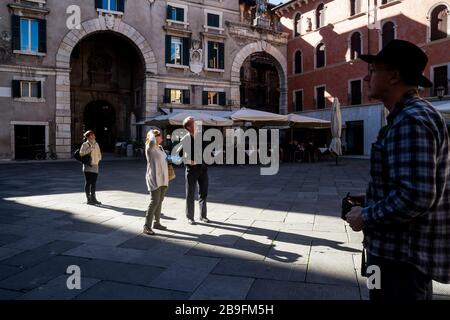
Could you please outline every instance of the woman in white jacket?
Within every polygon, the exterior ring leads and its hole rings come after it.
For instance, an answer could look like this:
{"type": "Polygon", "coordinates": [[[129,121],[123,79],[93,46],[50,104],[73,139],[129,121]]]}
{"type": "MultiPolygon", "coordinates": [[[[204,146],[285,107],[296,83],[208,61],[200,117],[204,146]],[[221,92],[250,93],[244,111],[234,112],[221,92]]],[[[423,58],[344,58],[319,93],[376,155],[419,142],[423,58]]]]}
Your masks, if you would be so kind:
{"type": "Polygon", "coordinates": [[[99,172],[99,164],[102,159],[101,151],[99,145],[96,141],[95,133],[91,129],[84,134],[85,141],[81,147],[80,152],[80,156],[91,155],[91,162],[89,165],[83,164],[83,170],[85,177],[85,191],[87,199],[87,204],[92,205],[101,205],[101,202],[98,201],[96,197],[96,187],[97,179],[99,172]]]}
{"type": "Polygon", "coordinates": [[[153,229],[166,230],[167,228],[160,223],[162,205],[169,183],[169,178],[167,158],[166,154],[161,146],[162,141],[161,132],[158,130],[152,130],[148,132],[146,142],[146,149],[147,167],[146,180],[148,189],[151,195],[151,201],[146,214],[146,223],[144,227],[144,233],[148,235],[156,235],[152,228],[152,224],[154,219],[153,229]]]}

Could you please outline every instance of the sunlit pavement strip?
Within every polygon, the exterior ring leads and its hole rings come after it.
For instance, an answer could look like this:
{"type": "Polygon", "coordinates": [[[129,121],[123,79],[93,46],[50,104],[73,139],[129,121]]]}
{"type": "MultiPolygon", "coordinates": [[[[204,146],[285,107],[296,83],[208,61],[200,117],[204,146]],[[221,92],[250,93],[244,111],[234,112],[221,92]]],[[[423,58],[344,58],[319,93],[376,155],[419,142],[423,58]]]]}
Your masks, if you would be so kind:
{"type": "MultiPolygon", "coordinates": [[[[276,177],[261,177],[257,167],[211,167],[208,210],[212,224],[188,225],[184,213],[184,173],[182,168],[177,170],[177,178],[171,186],[163,207],[163,222],[169,229],[153,237],[143,236],[144,213],[150,199],[145,188],[145,163],[137,161],[103,163],[99,177],[98,198],[105,204],[101,207],[86,206],[83,191],[83,176],[77,163],[11,164],[0,168],[0,299],[368,299],[365,280],[359,276],[360,264],[361,234],[352,232],[339,217],[339,200],[349,192],[358,193],[365,191],[368,175],[368,162],[361,160],[344,160],[338,167],[329,162],[314,164],[284,164],[276,177]],[[66,284],[69,275],[65,272],[70,265],[79,266],[81,271],[81,289],[69,290],[66,284]]],[[[450,299],[450,286],[435,284],[436,299],[450,299]]]]}

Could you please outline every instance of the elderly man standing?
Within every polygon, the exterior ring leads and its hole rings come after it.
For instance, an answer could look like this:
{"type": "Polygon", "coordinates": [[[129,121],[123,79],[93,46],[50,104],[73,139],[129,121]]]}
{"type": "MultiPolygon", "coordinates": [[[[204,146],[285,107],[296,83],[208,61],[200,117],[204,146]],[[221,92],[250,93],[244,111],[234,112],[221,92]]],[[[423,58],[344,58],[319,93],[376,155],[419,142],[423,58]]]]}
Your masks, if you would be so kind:
{"type": "Polygon", "coordinates": [[[182,148],[191,148],[188,150],[183,150],[186,158],[185,163],[186,171],[185,175],[186,183],[186,214],[189,224],[195,225],[195,193],[198,184],[199,192],[199,201],[201,217],[201,222],[210,223],[210,221],[207,217],[207,204],[208,186],[209,182],[207,165],[203,163],[202,159],[203,153],[203,140],[200,132],[196,132],[196,126],[193,117],[189,117],[183,121],[183,128],[189,132],[182,140],[176,152],[178,154],[182,148]],[[198,151],[195,148],[196,143],[197,138],[201,140],[197,143],[200,147],[198,151]],[[196,158],[195,156],[196,151],[201,152],[196,158]],[[186,141],[187,138],[191,141],[186,141]],[[195,162],[200,160],[200,163],[195,162]]]}
{"type": "Polygon", "coordinates": [[[364,246],[367,252],[367,266],[378,266],[381,273],[381,288],[370,290],[370,299],[376,301],[383,301],[403,299],[410,300],[432,300],[432,280],[444,283],[450,283],[450,173],[449,138],[444,118],[429,103],[418,96],[418,87],[431,87],[432,83],[422,75],[428,61],[426,54],[419,48],[410,42],[399,40],[392,40],[377,56],[361,55],[361,59],[370,64],[370,71],[365,80],[369,83],[369,97],[382,101],[390,113],[387,126],[382,128],[376,142],[372,145],[370,180],[365,207],[356,207],[345,217],[353,230],[364,232],[364,246]]]}

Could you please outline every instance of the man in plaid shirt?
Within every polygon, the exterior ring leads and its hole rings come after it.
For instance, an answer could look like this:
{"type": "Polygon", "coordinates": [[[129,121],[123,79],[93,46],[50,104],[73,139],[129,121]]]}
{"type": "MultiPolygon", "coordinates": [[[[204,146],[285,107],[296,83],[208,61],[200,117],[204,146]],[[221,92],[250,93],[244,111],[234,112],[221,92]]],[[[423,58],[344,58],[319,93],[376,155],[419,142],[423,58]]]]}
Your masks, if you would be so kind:
{"type": "Polygon", "coordinates": [[[367,252],[367,265],[379,266],[381,273],[381,289],[370,290],[370,300],[383,301],[399,299],[418,300],[431,300],[433,295],[432,280],[444,283],[450,283],[450,171],[449,138],[445,120],[429,103],[418,96],[418,86],[431,87],[432,83],[422,75],[429,60],[422,50],[410,42],[393,40],[376,56],[362,55],[361,59],[370,63],[370,71],[365,80],[369,82],[369,96],[382,101],[389,110],[388,125],[381,130],[378,139],[372,146],[371,165],[371,178],[366,198],[365,208],[356,207],[345,217],[354,231],[364,231],[364,246],[367,252]]]}

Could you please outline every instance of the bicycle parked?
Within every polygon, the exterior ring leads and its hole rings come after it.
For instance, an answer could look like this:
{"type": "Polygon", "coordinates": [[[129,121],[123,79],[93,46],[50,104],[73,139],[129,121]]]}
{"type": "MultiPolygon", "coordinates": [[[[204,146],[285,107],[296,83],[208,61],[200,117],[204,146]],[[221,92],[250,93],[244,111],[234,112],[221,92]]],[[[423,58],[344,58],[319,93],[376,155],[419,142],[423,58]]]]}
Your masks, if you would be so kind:
{"type": "Polygon", "coordinates": [[[57,155],[49,145],[49,151],[43,152],[39,152],[35,155],[35,159],[40,161],[42,160],[46,160],[50,159],[53,160],[57,160],[57,155]]]}

